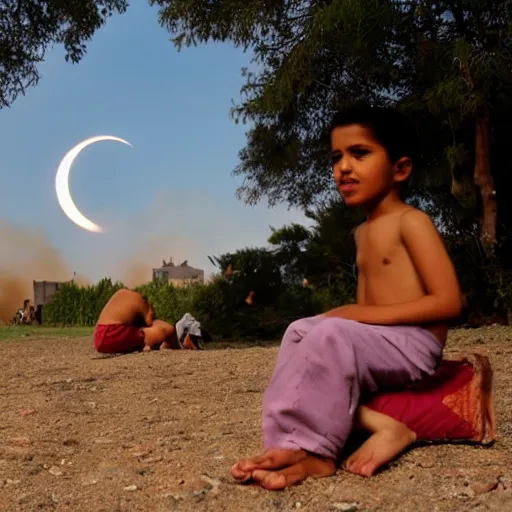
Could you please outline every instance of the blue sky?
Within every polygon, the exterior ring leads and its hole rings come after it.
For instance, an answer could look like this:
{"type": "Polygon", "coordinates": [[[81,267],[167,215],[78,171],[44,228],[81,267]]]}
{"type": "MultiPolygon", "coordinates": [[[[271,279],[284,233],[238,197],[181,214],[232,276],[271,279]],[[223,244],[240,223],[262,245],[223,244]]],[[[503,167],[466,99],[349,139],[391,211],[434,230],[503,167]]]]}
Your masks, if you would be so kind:
{"type": "MultiPolygon", "coordinates": [[[[250,56],[228,45],[213,44],[176,51],[167,31],[158,24],[157,11],[145,2],[133,2],[126,15],[113,17],[94,37],[83,60],[77,66],[65,62],[62,48],[53,49],[41,67],[42,81],[14,102],[11,108],[0,110],[0,137],[2,148],[0,163],[3,183],[0,193],[0,220],[11,232],[16,229],[26,234],[23,244],[10,243],[11,257],[20,252],[38,254],[29,244],[30,230],[41,233],[38,242],[54,247],[65,262],[64,274],[74,271],[94,282],[106,275],[119,279],[150,280],[150,267],[158,266],[163,258],[187,259],[191,265],[212,271],[206,255],[218,254],[247,246],[263,246],[270,233],[269,226],[279,227],[290,222],[307,223],[302,213],[283,207],[268,209],[265,202],[251,209],[234,196],[241,179],[232,177],[231,172],[238,163],[238,151],[244,146],[247,126],[237,125],[229,117],[230,101],[238,102],[243,81],[240,70],[249,63],[250,56]],[[59,208],[54,189],[55,171],[64,154],[77,143],[90,136],[107,134],[125,138],[133,148],[114,142],[102,142],[86,148],[75,161],[70,175],[70,188],[75,203],[84,215],[107,229],[105,234],[88,233],[72,223],[59,208]]],[[[42,266],[33,279],[54,279],[56,272],[42,266]]],[[[10,265],[4,254],[0,260],[2,267],[10,265]]]]}

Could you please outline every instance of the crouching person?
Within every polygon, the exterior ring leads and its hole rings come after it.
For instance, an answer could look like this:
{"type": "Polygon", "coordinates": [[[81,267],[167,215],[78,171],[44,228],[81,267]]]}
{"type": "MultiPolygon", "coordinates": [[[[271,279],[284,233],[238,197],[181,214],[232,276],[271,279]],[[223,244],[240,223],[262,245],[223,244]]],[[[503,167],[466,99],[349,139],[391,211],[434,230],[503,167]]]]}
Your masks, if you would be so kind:
{"type": "Polygon", "coordinates": [[[175,348],[177,343],[176,332],[174,326],[166,322],[154,319],[154,312],[146,297],[137,292],[126,289],[121,289],[114,294],[104,307],[99,316],[94,332],[94,345],[97,351],[103,353],[125,353],[162,348],[175,348]]]}

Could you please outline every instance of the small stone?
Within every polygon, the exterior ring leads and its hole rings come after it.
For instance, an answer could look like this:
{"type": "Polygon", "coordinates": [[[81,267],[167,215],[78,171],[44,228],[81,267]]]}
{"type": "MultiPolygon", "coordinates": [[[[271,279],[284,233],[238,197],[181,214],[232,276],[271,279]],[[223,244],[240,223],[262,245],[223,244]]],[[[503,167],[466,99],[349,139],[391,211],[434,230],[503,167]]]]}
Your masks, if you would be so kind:
{"type": "Polygon", "coordinates": [[[503,490],[512,489],[512,478],[509,476],[503,475],[498,476],[498,481],[500,485],[503,490]]]}
{"type": "Polygon", "coordinates": [[[295,504],[295,508],[299,509],[300,508],[302,507],[302,503],[299,501],[298,500],[295,504]]]}
{"type": "Polygon", "coordinates": [[[55,466],[51,466],[48,472],[54,476],[58,477],[63,475],[63,474],[62,470],[59,467],[55,466]]]}
{"type": "Polygon", "coordinates": [[[28,437],[13,437],[15,438],[10,438],[10,443],[16,446],[25,446],[31,443],[28,437]]]}
{"type": "Polygon", "coordinates": [[[5,481],[6,485],[16,485],[22,482],[18,479],[6,479],[5,481]]]}
{"type": "Polygon", "coordinates": [[[99,438],[94,441],[96,445],[97,444],[112,444],[113,441],[109,439],[103,438],[99,438]]]}
{"type": "Polygon", "coordinates": [[[35,413],[36,411],[33,409],[27,409],[23,411],[22,410],[22,415],[25,416],[27,416],[35,413]]]}
{"type": "Polygon", "coordinates": [[[162,460],[162,457],[160,456],[154,456],[156,457],[151,457],[144,459],[143,460],[144,463],[153,463],[158,462],[162,460]]]}
{"type": "Polygon", "coordinates": [[[498,488],[499,483],[498,479],[494,481],[482,482],[470,484],[472,489],[476,495],[485,494],[494,490],[498,488]]]}
{"type": "Polygon", "coordinates": [[[459,499],[460,500],[466,500],[474,498],[475,494],[475,493],[471,487],[467,487],[465,491],[461,492],[455,494],[455,498],[459,499]]]}
{"type": "Polygon", "coordinates": [[[210,488],[214,494],[217,493],[219,488],[221,484],[221,480],[211,478],[206,475],[202,475],[201,478],[210,488]]]}
{"type": "Polygon", "coordinates": [[[452,469],[450,470],[444,471],[443,475],[448,478],[459,478],[464,477],[464,473],[463,472],[459,470],[452,469]]]}
{"type": "Polygon", "coordinates": [[[332,507],[336,510],[343,512],[356,512],[358,509],[358,504],[356,503],[340,502],[335,502],[337,503],[333,503],[332,507]]]}
{"type": "Polygon", "coordinates": [[[124,487],[124,491],[131,492],[137,491],[138,489],[139,488],[135,485],[131,485],[124,487]]]}
{"type": "Polygon", "coordinates": [[[90,476],[82,478],[82,484],[83,486],[87,486],[94,485],[98,483],[99,479],[93,476],[90,476]]]}

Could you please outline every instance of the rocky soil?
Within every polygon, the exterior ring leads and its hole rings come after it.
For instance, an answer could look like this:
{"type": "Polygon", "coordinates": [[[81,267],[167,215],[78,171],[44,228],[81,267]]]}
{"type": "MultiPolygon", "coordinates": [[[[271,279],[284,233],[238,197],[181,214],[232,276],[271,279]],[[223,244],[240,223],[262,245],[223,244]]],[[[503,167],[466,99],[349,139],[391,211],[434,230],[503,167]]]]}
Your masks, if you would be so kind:
{"type": "Polygon", "coordinates": [[[374,478],[366,479],[340,471],[332,478],[309,481],[280,493],[234,484],[229,475],[231,465],[240,457],[261,451],[261,399],[277,356],[277,345],[210,345],[204,352],[166,351],[107,357],[94,353],[91,337],[5,340],[0,342],[0,511],[95,511],[294,511],[409,511],[420,512],[512,510],[512,328],[494,327],[451,332],[447,353],[469,348],[489,355],[495,371],[495,399],[499,440],[491,447],[440,445],[412,449],[374,478]]]}

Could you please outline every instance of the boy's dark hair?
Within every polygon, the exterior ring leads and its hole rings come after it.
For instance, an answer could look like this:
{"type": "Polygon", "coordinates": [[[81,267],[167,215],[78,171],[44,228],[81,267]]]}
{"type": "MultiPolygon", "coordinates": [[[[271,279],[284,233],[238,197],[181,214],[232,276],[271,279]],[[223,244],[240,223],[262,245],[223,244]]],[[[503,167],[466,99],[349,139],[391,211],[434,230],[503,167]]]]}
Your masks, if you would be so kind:
{"type": "Polygon", "coordinates": [[[338,112],[334,117],[330,126],[329,135],[336,128],[356,124],[362,125],[368,128],[372,133],[374,137],[387,151],[390,160],[393,164],[402,157],[409,157],[416,166],[419,156],[419,143],[415,128],[403,114],[395,108],[383,107],[378,107],[366,105],[355,105],[338,112]]]}

